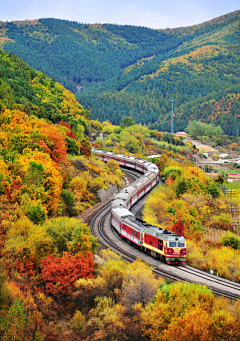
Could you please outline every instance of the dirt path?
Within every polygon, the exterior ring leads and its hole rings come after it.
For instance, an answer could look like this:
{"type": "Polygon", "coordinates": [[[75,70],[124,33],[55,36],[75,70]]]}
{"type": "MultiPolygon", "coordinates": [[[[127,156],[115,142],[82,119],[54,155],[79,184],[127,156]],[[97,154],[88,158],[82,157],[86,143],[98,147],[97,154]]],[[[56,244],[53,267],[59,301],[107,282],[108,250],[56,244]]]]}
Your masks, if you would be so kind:
{"type": "Polygon", "coordinates": [[[207,153],[216,153],[220,152],[216,149],[210,146],[203,144],[202,143],[195,140],[189,139],[184,139],[183,142],[185,142],[189,141],[194,145],[195,145],[198,150],[203,149],[207,153]]]}

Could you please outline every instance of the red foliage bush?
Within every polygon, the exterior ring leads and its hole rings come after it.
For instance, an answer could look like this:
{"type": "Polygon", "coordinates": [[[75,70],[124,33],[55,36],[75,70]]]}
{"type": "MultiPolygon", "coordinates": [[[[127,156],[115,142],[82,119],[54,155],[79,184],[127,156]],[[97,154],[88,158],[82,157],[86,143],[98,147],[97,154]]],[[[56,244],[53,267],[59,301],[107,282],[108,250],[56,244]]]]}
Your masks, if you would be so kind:
{"type": "Polygon", "coordinates": [[[174,232],[184,237],[185,237],[184,232],[185,228],[183,223],[182,220],[178,220],[178,222],[174,224],[172,228],[172,232],[174,232]]]}
{"type": "Polygon", "coordinates": [[[29,250],[25,248],[23,248],[15,262],[15,266],[19,273],[22,274],[26,274],[27,276],[31,276],[35,275],[34,266],[34,259],[31,255],[29,250]]]}
{"type": "Polygon", "coordinates": [[[79,278],[89,278],[93,277],[93,253],[89,251],[84,254],[80,254],[72,255],[66,252],[63,252],[63,257],[54,257],[51,253],[42,263],[42,277],[45,283],[46,292],[52,293],[55,296],[66,296],[70,294],[75,283],[79,278]]]}
{"type": "Polygon", "coordinates": [[[91,153],[91,149],[89,147],[81,145],[80,148],[80,154],[83,155],[84,155],[88,158],[90,157],[91,153]]]}
{"type": "Polygon", "coordinates": [[[62,120],[59,124],[59,125],[67,127],[69,130],[70,131],[66,133],[67,136],[75,140],[76,140],[75,134],[73,132],[71,128],[71,125],[67,123],[66,123],[63,121],[62,120]]]}
{"type": "Polygon", "coordinates": [[[22,185],[21,180],[17,179],[18,180],[13,180],[11,184],[10,184],[6,181],[4,180],[2,183],[6,186],[5,191],[5,193],[7,197],[10,202],[14,201],[13,196],[15,191],[17,191],[22,185]]]}
{"type": "Polygon", "coordinates": [[[185,155],[187,155],[187,152],[184,150],[182,150],[182,154],[185,155]]]}

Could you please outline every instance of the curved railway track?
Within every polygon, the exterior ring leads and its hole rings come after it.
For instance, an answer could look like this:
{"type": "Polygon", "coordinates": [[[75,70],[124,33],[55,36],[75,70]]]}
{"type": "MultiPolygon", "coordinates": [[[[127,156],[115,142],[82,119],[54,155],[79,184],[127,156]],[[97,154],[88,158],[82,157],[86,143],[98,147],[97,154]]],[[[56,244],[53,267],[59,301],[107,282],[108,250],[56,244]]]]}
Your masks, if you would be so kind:
{"type": "MultiPolygon", "coordinates": [[[[187,265],[178,267],[166,265],[146,254],[131,246],[120,238],[115,230],[111,227],[110,220],[110,213],[111,203],[106,203],[93,217],[90,224],[92,233],[97,237],[99,243],[105,248],[109,248],[121,256],[125,261],[132,262],[139,258],[146,262],[150,265],[154,267],[154,273],[158,276],[170,279],[172,281],[185,281],[204,284],[213,290],[214,295],[223,296],[233,300],[240,299],[240,284],[215,276],[187,265]]],[[[139,175],[139,173],[135,171],[124,170],[124,172],[129,182],[129,183],[135,180],[139,175]]],[[[142,198],[132,209],[137,205],[138,205],[146,199],[142,198]]]]}

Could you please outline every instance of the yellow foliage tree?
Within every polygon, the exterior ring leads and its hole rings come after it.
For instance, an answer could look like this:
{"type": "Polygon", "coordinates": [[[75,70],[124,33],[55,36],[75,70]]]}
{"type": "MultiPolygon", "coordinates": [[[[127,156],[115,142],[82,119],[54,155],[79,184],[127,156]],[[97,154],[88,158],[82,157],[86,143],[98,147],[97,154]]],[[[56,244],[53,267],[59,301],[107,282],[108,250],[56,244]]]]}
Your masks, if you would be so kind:
{"type": "Polygon", "coordinates": [[[156,279],[153,273],[151,268],[145,263],[139,260],[136,261],[128,265],[126,273],[123,280],[121,301],[125,306],[128,312],[133,312],[133,308],[135,304],[140,303],[144,308],[155,295],[159,286],[164,283],[164,280],[161,278],[156,279]]]}

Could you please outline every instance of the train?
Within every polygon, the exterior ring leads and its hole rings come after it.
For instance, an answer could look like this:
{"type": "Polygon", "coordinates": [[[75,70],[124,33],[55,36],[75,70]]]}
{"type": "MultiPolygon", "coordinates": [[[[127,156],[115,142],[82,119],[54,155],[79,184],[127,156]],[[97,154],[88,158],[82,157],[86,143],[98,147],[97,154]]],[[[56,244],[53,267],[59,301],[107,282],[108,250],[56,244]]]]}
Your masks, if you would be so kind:
{"type": "Polygon", "coordinates": [[[186,241],[184,237],[175,233],[150,224],[134,216],[130,209],[134,204],[154,187],[160,181],[158,168],[154,163],[137,157],[120,154],[93,148],[92,152],[96,157],[106,161],[113,159],[121,166],[141,172],[143,175],[115,195],[112,200],[111,205],[111,224],[120,236],[123,239],[133,246],[157,259],[165,262],[170,265],[183,265],[186,261],[186,241]]]}

